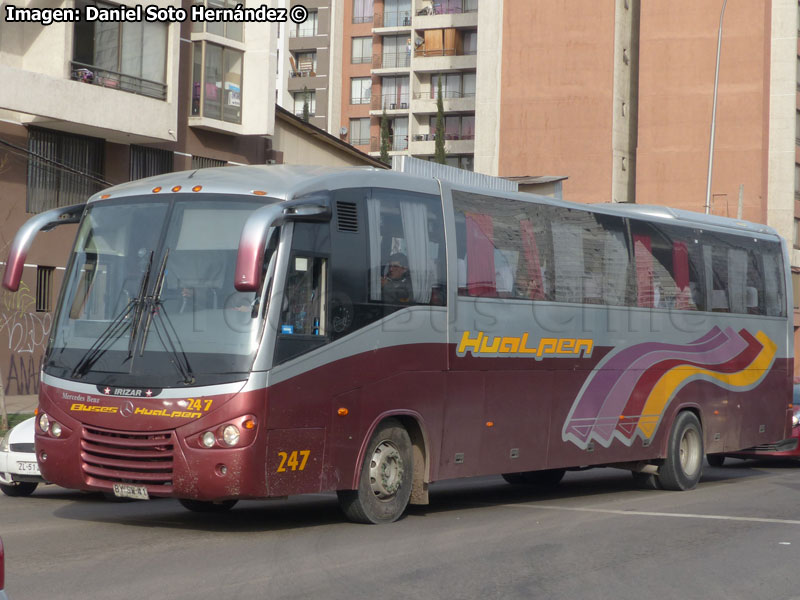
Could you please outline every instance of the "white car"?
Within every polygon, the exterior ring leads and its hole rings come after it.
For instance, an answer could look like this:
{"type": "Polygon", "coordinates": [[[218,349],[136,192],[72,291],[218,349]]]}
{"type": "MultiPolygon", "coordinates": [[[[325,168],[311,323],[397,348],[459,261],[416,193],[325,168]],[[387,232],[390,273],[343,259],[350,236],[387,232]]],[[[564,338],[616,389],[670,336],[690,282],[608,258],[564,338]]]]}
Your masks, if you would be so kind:
{"type": "Polygon", "coordinates": [[[39,483],[44,483],[36,457],[34,445],[34,438],[35,416],[16,425],[0,440],[0,490],[8,496],[28,496],[34,492],[39,483]]]}

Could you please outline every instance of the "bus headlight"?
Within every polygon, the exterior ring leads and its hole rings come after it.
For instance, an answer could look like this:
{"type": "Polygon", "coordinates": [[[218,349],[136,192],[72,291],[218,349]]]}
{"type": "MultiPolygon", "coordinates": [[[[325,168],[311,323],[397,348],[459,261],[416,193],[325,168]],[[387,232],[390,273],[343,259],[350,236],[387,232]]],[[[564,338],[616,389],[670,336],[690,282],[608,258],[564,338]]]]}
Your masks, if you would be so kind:
{"type": "Polygon", "coordinates": [[[792,426],[794,427],[798,426],[799,423],[800,425],[800,413],[795,412],[792,417],[792,426]]]}
{"type": "Polygon", "coordinates": [[[240,434],[239,430],[236,426],[232,425],[228,425],[223,428],[222,438],[226,445],[230,446],[234,446],[238,443],[240,438],[240,434]]]}
{"type": "Polygon", "coordinates": [[[51,425],[50,428],[50,432],[52,436],[58,438],[60,437],[62,433],[62,429],[61,425],[57,422],[54,421],[51,425]]]}
{"type": "Polygon", "coordinates": [[[49,432],[50,423],[49,419],[46,413],[42,413],[39,418],[38,422],[40,429],[44,432],[49,432]]]}
{"type": "Polygon", "coordinates": [[[204,447],[209,448],[213,447],[215,445],[216,437],[214,433],[210,431],[206,431],[201,437],[201,442],[204,447]]]}

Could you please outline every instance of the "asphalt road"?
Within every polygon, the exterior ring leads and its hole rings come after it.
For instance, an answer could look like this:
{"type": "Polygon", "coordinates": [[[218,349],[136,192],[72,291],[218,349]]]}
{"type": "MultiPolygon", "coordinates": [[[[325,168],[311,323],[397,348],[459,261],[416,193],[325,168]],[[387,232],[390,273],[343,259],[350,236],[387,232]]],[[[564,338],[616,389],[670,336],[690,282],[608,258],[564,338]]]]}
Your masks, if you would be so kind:
{"type": "Polygon", "coordinates": [[[800,598],[800,465],[728,460],[731,466],[707,469],[698,489],[682,493],[636,489],[628,472],[606,469],[569,473],[555,493],[539,494],[506,484],[499,476],[434,484],[428,507],[412,507],[406,517],[393,525],[373,526],[345,523],[333,495],[313,495],[285,500],[240,502],[229,514],[207,515],[188,512],[173,500],[119,503],[46,485],[29,498],[0,497],[0,533],[6,545],[7,585],[11,600],[66,599],[307,599],[561,598],[747,600],[800,598]]]}

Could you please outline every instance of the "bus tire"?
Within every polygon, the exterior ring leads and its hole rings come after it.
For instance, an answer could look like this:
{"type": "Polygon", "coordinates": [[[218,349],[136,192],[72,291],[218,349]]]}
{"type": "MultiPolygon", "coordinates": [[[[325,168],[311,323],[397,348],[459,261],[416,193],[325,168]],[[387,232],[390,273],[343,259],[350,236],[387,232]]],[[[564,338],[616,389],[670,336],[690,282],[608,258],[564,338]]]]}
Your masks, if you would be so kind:
{"type": "Polygon", "coordinates": [[[202,501],[190,499],[179,499],[180,504],[187,509],[194,512],[207,513],[220,513],[229,511],[239,500],[234,499],[226,500],[217,502],[207,501],[202,501]]]}
{"type": "Polygon", "coordinates": [[[667,454],[664,464],[659,468],[658,475],[661,485],[665,490],[680,491],[690,490],[696,487],[702,475],[704,451],[702,427],[696,415],[689,411],[682,411],[678,415],[671,429],[667,449],[667,454]]]}
{"type": "Polygon", "coordinates": [[[30,496],[36,489],[39,483],[35,482],[15,482],[11,484],[0,484],[0,490],[8,496],[15,497],[23,497],[30,496]]]}
{"type": "Polygon", "coordinates": [[[408,505],[411,493],[413,480],[413,458],[411,440],[405,428],[396,419],[388,419],[379,425],[368,444],[362,466],[358,490],[339,490],[337,493],[341,509],[349,520],[360,523],[373,524],[391,523],[400,518],[408,505]]]}
{"type": "Polygon", "coordinates": [[[710,454],[706,457],[709,465],[713,467],[722,467],[724,463],[725,459],[725,455],[721,454],[710,454]]]}
{"type": "Polygon", "coordinates": [[[549,489],[557,486],[564,476],[566,469],[550,469],[545,470],[511,473],[502,474],[503,479],[507,482],[513,485],[524,485],[544,489],[549,489]]]}

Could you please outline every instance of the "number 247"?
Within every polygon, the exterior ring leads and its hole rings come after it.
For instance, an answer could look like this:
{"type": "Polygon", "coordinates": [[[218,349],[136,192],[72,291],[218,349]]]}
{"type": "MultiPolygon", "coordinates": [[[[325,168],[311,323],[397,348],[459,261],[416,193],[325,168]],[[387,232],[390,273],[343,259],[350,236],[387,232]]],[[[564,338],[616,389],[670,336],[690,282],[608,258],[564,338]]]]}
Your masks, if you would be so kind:
{"type": "Polygon", "coordinates": [[[277,469],[279,473],[289,470],[294,471],[303,471],[310,455],[310,450],[302,450],[300,451],[292,451],[289,455],[285,452],[278,452],[281,462],[277,469]],[[298,454],[299,456],[301,460],[298,460],[298,454]]]}

